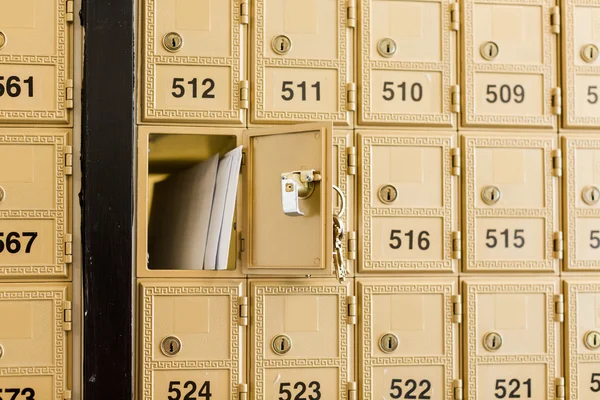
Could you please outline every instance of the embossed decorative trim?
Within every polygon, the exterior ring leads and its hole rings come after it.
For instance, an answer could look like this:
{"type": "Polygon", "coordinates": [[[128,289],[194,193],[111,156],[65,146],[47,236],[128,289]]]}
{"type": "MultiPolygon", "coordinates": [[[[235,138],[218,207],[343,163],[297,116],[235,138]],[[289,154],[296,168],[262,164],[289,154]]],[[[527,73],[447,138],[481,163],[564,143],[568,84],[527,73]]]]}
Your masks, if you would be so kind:
{"type": "Polygon", "coordinates": [[[350,294],[348,284],[342,285],[335,283],[331,285],[319,285],[315,283],[311,286],[306,286],[299,282],[293,286],[286,285],[278,282],[271,284],[260,283],[253,286],[252,306],[254,310],[254,318],[252,328],[252,340],[250,344],[254,355],[254,368],[255,372],[250,378],[253,382],[254,400],[267,400],[265,375],[268,368],[310,368],[319,367],[336,368],[338,372],[338,391],[340,400],[348,400],[347,384],[350,374],[350,367],[348,358],[350,349],[352,345],[349,341],[349,329],[347,312],[348,308],[348,295],[350,294]],[[338,338],[339,342],[338,357],[334,358],[326,358],[266,359],[266,352],[269,348],[269,338],[265,338],[265,325],[267,317],[266,302],[266,296],[303,295],[332,295],[338,297],[338,338]]]}
{"type": "Polygon", "coordinates": [[[479,365],[520,364],[526,363],[546,365],[546,373],[547,399],[555,399],[556,388],[554,378],[558,376],[557,353],[557,345],[559,338],[556,334],[554,318],[554,300],[555,288],[553,284],[532,284],[528,283],[514,284],[507,283],[503,284],[473,283],[468,283],[463,294],[466,298],[466,333],[464,354],[468,354],[465,361],[466,365],[465,372],[467,376],[467,393],[465,397],[468,400],[477,400],[477,370],[479,365]],[[497,294],[513,293],[517,294],[528,293],[538,293],[545,294],[545,314],[546,348],[543,354],[523,354],[483,356],[477,355],[479,345],[477,333],[477,296],[481,294],[497,294]]]}
{"type": "Polygon", "coordinates": [[[596,208],[577,208],[577,198],[582,193],[577,193],[576,168],[576,154],[578,150],[591,149],[600,150],[600,137],[592,138],[568,138],[565,140],[566,166],[565,188],[567,197],[565,210],[567,226],[566,227],[566,240],[567,254],[565,262],[568,269],[573,270],[592,271],[600,269],[600,259],[592,260],[577,260],[577,253],[576,238],[577,232],[576,226],[578,218],[586,217],[591,218],[600,218],[600,209],[596,208]]]}
{"type": "Polygon", "coordinates": [[[12,209],[0,211],[0,219],[49,219],[55,222],[55,263],[50,265],[32,265],[14,266],[0,265],[0,278],[25,277],[37,278],[49,276],[66,277],[68,273],[65,255],[65,238],[67,231],[67,219],[65,215],[67,207],[67,179],[65,173],[65,158],[66,134],[46,135],[22,135],[6,134],[0,136],[0,146],[4,144],[17,145],[52,145],[55,150],[55,205],[55,209],[43,210],[12,209]]]}
{"type": "Polygon", "coordinates": [[[54,95],[56,99],[56,109],[16,111],[0,109],[0,118],[4,123],[19,122],[62,123],[68,122],[68,111],[66,105],[66,88],[69,77],[70,52],[69,47],[70,32],[71,30],[66,19],[66,1],[62,0],[54,0],[57,10],[55,51],[54,55],[42,56],[31,54],[6,54],[0,55],[0,65],[33,65],[52,66],[56,68],[56,92],[54,95]]]}
{"type": "Polygon", "coordinates": [[[156,4],[158,0],[144,0],[144,29],[145,33],[143,47],[144,60],[143,69],[143,91],[142,96],[144,108],[143,120],[158,122],[178,120],[183,122],[230,123],[239,124],[242,120],[242,111],[240,107],[240,82],[242,78],[242,71],[241,48],[244,43],[241,36],[240,4],[242,0],[231,0],[231,18],[229,22],[231,26],[231,57],[213,57],[162,55],[157,55],[155,46],[157,33],[156,28],[156,4]],[[230,109],[224,110],[181,110],[174,108],[156,108],[156,67],[162,65],[202,66],[229,67],[232,102],[230,109]]]}
{"type": "Polygon", "coordinates": [[[464,136],[464,153],[466,168],[465,185],[464,190],[465,198],[466,242],[466,254],[464,260],[466,270],[521,270],[554,271],[556,262],[553,257],[554,212],[555,208],[553,167],[552,152],[554,144],[552,138],[486,137],[472,137],[464,136]],[[476,163],[475,156],[475,148],[527,148],[544,150],[544,184],[545,192],[544,201],[545,207],[533,209],[518,208],[502,209],[476,208],[475,203],[476,194],[475,174],[476,163]],[[545,258],[539,261],[491,260],[482,261],[475,258],[475,247],[476,243],[475,232],[475,222],[478,217],[515,217],[528,218],[535,217],[544,219],[545,231],[545,258]]]}
{"type": "Polygon", "coordinates": [[[347,25],[347,2],[338,0],[337,25],[338,34],[336,38],[338,45],[337,49],[338,53],[336,59],[300,59],[292,58],[288,55],[284,58],[270,58],[265,56],[265,47],[270,43],[271,39],[266,37],[266,20],[268,0],[255,0],[253,8],[254,35],[251,47],[251,53],[253,73],[252,104],[253,122],[264,123],[287,121],[332,121],[341,125],[349,125],[347,83],[351,82],[351,69],[347,66],[353,51],[352,47],[348,48],[349,35],[347,25]],[[336,70],[338,77],[338,89],[337,108],[336,112],[280,111],[268,110],[266,102],[266,93],[269,88],[266,83],[266,67],[297,68],[319,68],[336,70]]]}
{"type": "Polygon", "coordinates": [[[361,17],[358,51],[361,84],[360,89],[360,104],[361,120],[366,124],[375,124],[379,125],[392,124],[423,124],[440,127],[453,127],[455,120],[453,116],[450,91],[455,82],[454,68],[455,60],[451,53],[456,52],[456,36],[450,28],[450,5],[455,0],[438,0],[432,1],[440,4],[441,23],[441,61],[435,62],[375,60],[371,59],[372,50],[371,45],[371,27],[372,23],[371,8],[372,0],[361,0],[361,17]],[[441,88],[442,100],[442,113],[402,113],[400,106],[397,112],[392,113],[378,112],[373,112],[371,100],[374,95],[371,91],[371,74],[372,70],[405,71],[425,71],[440,72],[442,76],[441,88]]]}
{"type": "Polygon", "coordinates": [[[555,35],[551,30],[551,10],[554,5],[554,0],[465,0],[463,4],[464,31],[462,35],[463,49],[465,64],[462,69],[462,85],[464,89],[464,100],[466,104],[464,112],[467,125],[505,125],[520,126],[527,125],[545,127],[553,127],[555,117],[552,112],[552,90],[556,85],[556,52],[552,43],[557,41],[555,35]],[[480,45],[473,42],[474,31],[474,4],[515,5],[539,6],[542,10],[543,32],[542,54],[543,62],[537,65],[523,64],[487,64],[474,62],[474,55],[480,45]],[[517,115],[481,115],[477,113],[475,97],[476,93],[475,76],[481,72],[502,74],[506,73],[519,74],[537,74],[543,76],[543,94],[544,104],[542,114],[537,116],[517,115]]]}
{"type": "Polygon", "coordinates": [[[66,299],[66,283],[64,288],[57,287],[45,289],[41,287],[32,287],[31,289],[19,288],[22,290],[17,290],[11,289],[9,285],[4,285],[0,291],[0,303],[3,301],[15,302],[22,301],[52,301],[53,305],[53,313],[51,322],[53,326],[52,361],[50,365],[20,366],[12,366],[3,364],[0,368],[0,377],[18,377],[51,376],[53,379],[52,400],[63,400],[63,396],[66,388],[67,380],[67,366],[68,362],[67,339],[66,333],[63,328],[64,318],[64,311],[63,304],[66,299]]]}
{"type": "Polygon", "coordinates": [[[210,286],[158,285],[142,285],[141,324],[142,335],[141,348],[142,362],[141,366],[142,384],[142,400],[153,400],[153,372],[160,370],[168,370],[227,369],[230,373],[230,391],[232,398],[236,398],[241,377],[240,363],[241,351],[241,342],[240,327],[238,323],[239,301],[239,285],[234,284],[227,286],[215,282],[210,286]],[[187,360],[183,361],[173,360],[158,361],[154,359],[154,325],[156,317],[154,310],[154,299],[158,296],[229,296],[230,312],[230,336],[222,339],[229,343],[229,358],[221,360],[187,360]]]}
{"type": "Polygon", "coordinates": [[[453,380],[457,374],[454,368],[455,363],[454,342],[459,339],[455,333],[452,320],[453,310],[452,296],[453,292],[453,284],[370,284],[363,280],[359,285],[360,291],[360,306],[362,310],[362,318],[359,333],[362,360],[359,364],[359,375],[362,379],[362,386],[363,400],[375,400],[373,396],[374,386],[373,380],[374,368],[381,366],[442,366],[444,370],[444,381],[443,398],[453,399],[453,380]],[[444,316],[443,332],[444,342],[443,355],[437,356],[413,356],[375,357],[370,350],[375,348],[378,337],[374,337],[374,328],[373,303],[374,297],[378,295],[398,295],[396,294],[443,295],[444,316]]]}
{"type": "Polygon", "coordinates": [[[359,212],[360,267],[362,271],[396,270],[452,272],[453,266],[452,253],[453,209],[453,181],[451,173],[452,167],[452,159],[451,155],[452,141],[450,136],[443,137],[437,136],[399,136],[391,134],[387,136],[377,135],[369,135],[362,133],[360,137],[360,175],[361,183],[359,188],[360,204],[361,208],[359,212]],[[376,188],[372,188],[372,154],[374,146],[425,147],[438,147],[442,149],[443,165],[442,179],[443,193],[443,207],[437,208],[407,208],[375,207],[371,206],[371,199],[376,188]],[[436,260],[408,261],[404,260],[384,261],[378,261],[372,260],[372,249],[376,243],[372,239],[372,217],[383,217],[435,217],[442,218],[444,227],[443,250],[443,259],[436,260]]]}

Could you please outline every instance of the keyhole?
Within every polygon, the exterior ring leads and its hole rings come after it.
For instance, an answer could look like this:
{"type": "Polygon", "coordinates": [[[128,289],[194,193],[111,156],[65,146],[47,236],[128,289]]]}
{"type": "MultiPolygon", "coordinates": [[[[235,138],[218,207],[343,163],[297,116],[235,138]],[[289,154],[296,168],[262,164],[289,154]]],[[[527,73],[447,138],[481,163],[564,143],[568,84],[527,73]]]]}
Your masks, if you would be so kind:
{"type": "Polygon", "coordinates": [[[177,47],[177,44],[175,38],[172,39],[172,44],[173,48],[177,47]]]}
{"type": "Polygon", "coordinates": [[[280,43],[280,50],[282,51],[286,50],[284,48],[284,43],[282,40],[280,43]]]}
{"type": "Polygon", "coordinates": [[[281,340],[280,350],[283,351],[285,350],[285,341],[286,340],[282,339],[281,340]]]}
{"type": "Polygon", "coordinates": [[[172,341],[170,344],[170,352],[173,353],[174,351],[174,347],[172,341]]]}
{"type": "Polygon", "coordinates": [[[489,56],[492,57],[493,55],[493,47],[491,46],[489,46],[489,56]]]}
{"type": "Polygon", "coordinates": [[[492,348],[495,348],[496,346],[496,337],[493,337],[492,344],[492,348]]]}
{"type": "Polygon", "coordinates": [[[597,346],[598,345],[597,341],[598,337],[597,335],[594,335],[594,346],[597,346]]]}
{"type": "Polygon", "coordinates": [[[388,340],[388,348],[391,349],[392,349],[392,340],[391,336],[388,340]]]}
{"type": "MultiPolygon", "coordinates": [[[[390,201],[391,201],[391,192],[388,188],[387,195],[387,200],[390,201]]],[[[390,342],[391,344],[391,339],[390,342]]]]}

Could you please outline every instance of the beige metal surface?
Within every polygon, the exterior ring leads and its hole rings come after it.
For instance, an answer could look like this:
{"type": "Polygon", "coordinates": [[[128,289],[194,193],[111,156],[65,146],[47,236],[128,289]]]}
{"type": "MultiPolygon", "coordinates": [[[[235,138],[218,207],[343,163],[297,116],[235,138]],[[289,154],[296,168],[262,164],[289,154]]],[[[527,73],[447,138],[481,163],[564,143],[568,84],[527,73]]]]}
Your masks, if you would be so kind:
{"type": "Polygon", "coordinates": [[[562,135],[561,139],[564,158],[565,183],[563,187],[563,226],[566,234],[565,259],[563,267],[566,271],[600,271],[600,211],[599,194],[595,192],[594,188],[600,188],[600,135],[591,133],[583,135],[562,135]]]}
{"type": "Polygon", "coordinates": [[[240,314],[245,306],[246,284],[245,280],[220,280],[205,281],[197,280],[175,281],[161,280],[140,280],[139,328],[140,332],[140,377],[139,381],[140,399],[149,400],[176,396],[177,391],[192,398],[208,394],[223,399],[237,399],[239,387],[246,379],[245,351],[246,345],[246,322],[240,314]],[[169,347],[174,343],[167,343],[165,351],[161,350],[163,339],[173,336],[179,340],[180,350],[171,347],[173,355],[169,355],[169,347]]]}
{"type": "Polygon", "coordinates": [[[42,283],[30,284],[13,283],[0,285],[0,318],[5,322],[0,327],[0,345],[2,352],[0,359],[0,386],[3,390],[2,398],[35,399],[62,400],[71,386],[71,347],[70,322],[65,322],[65,307],[71,298],[71,285],[67,283],[46,284],[42,283]],[[12,392],[6,389],[14,389],[12,392]]]}
{"type": "Polygon", "coordinates": [[[458,263],[453,250],[453,232],[458,231],[458,179],[454,174],[452,151],[457,147],[455,133],[382,132],[358,130],[359,172],[360,179],[358,187],[360,204],[358,215],[359,235],[359,272],[391,271],[416,272],[456,272],[458,263]],[[380,190],[389,184],[397,191],[397,198],[391,201],[381,195],[380,190]]]}
{"type": "Polygon", "coordinates": [[[458,4],[451,0],[422,1],[360,0],[358,6],[360,14],[357,39],[357,69],[359,97],[359,109],[357,121],[358,125],[431,126],[442,128],[456,127],[459,96],[453,96],[453,88],[457,80],[456,33],[454,29],[458,30],[458,14],[452,10],[458,4]]]}
{"type": "Polygon", "coordinates": [[[332,163],[333,134],[331,123],[316,123],[265,129],[252,129],[244,132],[246,164],[242,169],[244,177],[244,207],[243,240],[242,264],[246,273],[273,273],[292,272],[296,274],[322,274],[331,275],[334,268],[332,256],[333,248],[333,214],[332,163]],[[307,199],[299,200],[299,207],[306,215],[293,217],[285,214],[282,209],[282,173],[313,169],[321,176],[321,181],[314,183],[314,192],[307,199]]]}
{"type": "Polygon", "coordinates": [[[510,395],[537,400],[554,399],[556,394],[556,378],[560,377],[561,370],[560,341],[560,323],[555,315],[555,297],[559,291],[559,280],[555,278],[514,278],[496,276],[483,279],[469,278],[462,278],[462,292],[465,312],[463,352],[465,399],[471,400],[480,399],[509,398],[510,395]],[[497,333],[502,339],[501,345],[491,343],[497,350],[487,350],[484,346],[484,337],[489,333],[497,333]]]}
{"type": "Polygon", "coordinates": [[[142,122],[245,125],[248,105],[246,75],[246,22],[241,14],[241,0],[226,1],[192,0],[141,0],[141,16],[143,64],[140,82],[142,122]]]}
{"type": "Polygon", "coordinates": [[[286,397],[286,391],[290,392],[289,398],[305,395],[317,399],[353,399],[348,392],[354,379],[354,339],[355,309],[352,280],[340,285],[335,279],[321,280],[258,280],[250,279],[250,317],[249,398],[253,400],[263,400],[286,397]],[[286,354],[278,354],[272,350],[273,339],[282,334],[288,336],[293,344],[286,354]]]}
{"type": "Polygon", "coordinates": [[[359,389],[363,400],[398,398],[425,398],[454,399],[454,380],[458,379],[459,347],[458,325],[454,320],[453,296],[457,294],[457,278],[402,278],[382,279],[358,278],[357,285],[359,319],[357,331],[361,340],[357,340],[359,389]],[[386,348],[394,343],[384,341],[382,348],[380,338],[389,339],[386,334],[397,337],[398,348],[392,351],[386,348]]]}
{"type": "Polygon", "coordinates": [[[466,0],[461,3],[462,13],[462,61],[461,66],[462,118],[461,127],[518,127],[557,128],[556,115],[560,106],[560,95],[553,96],[553,90],[557,85],[557,34],[558,16],[555,12],[553,0],[515,0],[492,3],[486,1],[466,0]]]}
{"type": "Polygon", "coordinates": [[[2,75],[0,79],[0,118],[3,124],[43,124],[64,125],[71,122],[71,110],[73,106],[72,57],[72,25],[74,18],[73,10],[67,10],[73,7],[72,1],[56,0],[22,0],[18,1],[0,0],[0,30],[2,38],[0,48],[0,65],[2,65],[2,75]]]}
{"type": "Polygon", "coordinates": [[[463,184],[463,237],[464,249],[463,272],[484,271],[498,271],[511,272],[524,271],[557,272],[561,241],[554,236],[558,231],[558,184],[557,169],[553,168],[558,159],[553,159],[554,151],[557,147],[557,135],[551,134],[495,135],[491,133],[461,134],[464,163],[463,184]],[[485,189],[491,186],[497,188],[502,196],[498,199],[494,198],[492,204],[487,204],[483,196],[485,189]]]}
{"type": "Polygon", "coordinates": [[[70,141],[70,131],[54,129],[15,129],[0,129],[0,224],[0,272],[3,278],[68,278],[70,266],[72,261],[70,240],[71,205],[70,197],[71,189],[72,159],[70,141]]]}
{"type": "Polygon", "coordinates": [[[600,331],[600,281],[597,276],[592,279],[586,278],[567,278],[564,283],[565,299],[565,355],[566,397],[570,399],[587,400],[596,399],[600,390],[600,349],[591,349],[585,346],[586,335],[591,332],[600,331]]]}
{"type": "Polygon", "coordinates": [[[332,121],[339,126],[351,126],[353,122],[353,111],[356,106],[356,88],[348,85],[353,83],[353,32],[349,25],[347,2],[343,0],[288,0],[284,2],[275,0],[257,0],[252,2],[249,55],[250,59],[251,92],[250,119],[251,124],[276,124],[312,121],[332,121]]]}
{"type": "Polygon", "coordinates": [[[562,66],[562,87],[565,98],[564,104],[565,108],[562,121],[563,128],[578,128],[591,129],[600,127],[600,90],[600,60],[598,60],[598,50],[600,30],[597,21],[600,16],[600,8],[597,3],[578,0],[562,0],[561,5],[561,12],[563,17],[561,66],[562,66]]]}

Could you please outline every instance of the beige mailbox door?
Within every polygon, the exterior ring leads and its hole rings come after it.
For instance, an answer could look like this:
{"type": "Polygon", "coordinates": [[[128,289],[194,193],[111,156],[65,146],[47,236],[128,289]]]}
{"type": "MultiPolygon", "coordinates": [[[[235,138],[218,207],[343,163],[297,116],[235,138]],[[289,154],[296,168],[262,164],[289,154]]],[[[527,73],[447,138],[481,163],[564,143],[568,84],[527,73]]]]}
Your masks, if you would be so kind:
{"type": "Polygon", "coordinates": [[[566,322],[565,334],[566,359],[565,366],[567,385],[565,397],[570,399],[587,400],[597,399],[600,392],[600,280],[596,279],[575,279],[569,278],[565,280],[566,322]]]}
{"type": "Polygon", "coordinates": [[[509,0],[495,3],[477,0],[466,0],[460,6],[465,8],[463,12],[464,30],[462,36],[462,50],[463,66],[461,76],[463,108],[462,113],[462,126],[511,127],[528,127],[556,128],[556,114],[560,113],[560,91],[557,87],[556,59],[557,51],[557,34],[559,30],[559,14],[553,0],[509,0]]]}
{"type": "Polygon", "coordinates": [[[463,239],[465,256],[462,269],[467,272],[478,271],[541,271],[552,272],[557,270],[559,258],[562,258],[561,245],[562,238],[558,231],[558,184],[556,175],[560,174],[560,162],[556,152],[556,134],[539,134],[535,136],[496,136],[481,134],[466,134],[462,136],[465,169],[463,176],[463,239]]]}
{"type": "Polygon", "coordinates": [[[564,26],[562,35],[563,53],[561,58],[562,62],[563,83],[565,92],[565,113],[562,125],[566,128],[592,128],[600,126],[600,60],[598,60],[598,50],[600,46],[600,26],[598,22],[600,15],[600,5],[582,0],[570,0],[562,2],[561,11],[564,15],[564,26]]]}
{"type": "Polygon", "coordinates": [[[559,291],[559,280],[551,278],[524,278],[514,279],[494,277],[485,279],[469,278],[463,280],[462,294],[466,312],[464,326],[464,376],[466,392],[465,398],[469,400],[482,399],[526,398],[536,400],[556,399],[556,380],[560,375],[560,328],[559,315],[555,315],[555,297],[559,291]]]}
{"type": "Polygon", "coordinates": [[[250,400],[260,400],[305,398],[318,399],[355,399],[349,393],[354,376],[352,362],[353,358],[355,313],[356,304],[352,295],[352,283],[339,284],[336,280],[268,280],[260,281],[250,279],[250,400]]]}
{"type": "Polygon", "coordinates": [[[139,321],[141,368],[140,391],[142,400],[151,400],[173,398],[219,398],[233,400],[239,398],[239,385],[245,382],[245,327],[247,323],[245,285],[244,280],[221,280],[203,281],[199,280],[177,281],[155,281],[147,279],[141,281],[139,321]]]}
{"type": "Polygon", "coordinates": [[[72,2],[63,0],[0,0],[0,86],[0,118],[5,123],[32,124],[70,124],[70,111],[73,107],[72,55],[72,25],[74,18],[72,2]]]}
{"type": "Polygon", "coordinates": [[[393,279],[378,279],[360,278],[358,282],[358,307],[360,311],[359,330],[363,338],[358,341],[360,387],[361,399],[366,400],[418,398],[423,399],[454,399],[454,380],[458,378],[458,321],[453,313],[457,290],[457,280],[448,278],[428,279],[397,278],[393,279]]]}
{"type": "Polygon", "coordinates": [[[315,123],[309,124],[267,129],[254,129],[243,132],[246,160],[242,170],[244,177],[244,194],[245,214],[243,230],[242,260],[246,273],[333,274],[335,267],[333,261],[333,200],[332,163],[333,136],[331,123],[315,123]]]}
{"type": "Polygon", "coordinates": [[[245,64],[246,27],[248,15],[242,15],[246,6],[242,0],[221,1],[199,0],[143,0],[143,20],[143,66],[140,95],[143,106],[142,121],[149,122],[188,123],[245,125],[245,111],[248,107],[248,90],[245,64]]]}
{"type": "Polygon", "coordinates": [[[70,210],[69,201],[70,193],[72,152],[69,144],[69,135],[66,131],[56,130],[40,133],[40,130],[0,130],[0,274],[4,277],[30,277],[35,278],[68,277],[67,264],[71,263],[71,235],[67,233],[70,210]]]}
{"type": "Polygon", "coordinates": [[[252,81],[250,122],[254,124],[279,124],[289,122],[316,121],[333,121],[336,125],[351,126],[356,94],[356,90],[352,80],[353,72],[353,43],[350,25],[356,21],[348,18],[348,2],[344,0],[255,0],[252,4],[250,59],[252,81]]]}
{"type": "Polygon", "coordinates": [[[454,127],[459,106],[459,95],[456,83],[456,31],[458,27],[458,8],[453,0],[423,1],[361,0],[358,39],[359,75],[359,105],[358,123],[362,125],[394,125],[454,127]]]}
{"type": "Polygon", "coordinates": [[[354,135],[354,131],[336,130],[333,137],[333,151],[332,155],[333,167],[333,176],[332,181],[335,186],[339,188],[344,197],[345,201],[341,199],[340,195],[334,190],[334,209],[333,211],[335,215],[339,215],[343,211],[340,218],[344,225],[345,234],[342,243],[342,254],[345,260],[345,267],[347,274],[353,274],[356,256],[356,237],[354,216],[355,214],[355,200],[356,152],[354,135]],[[341,209],[345,204],[345,210],[341,209]]]}
{"type": "Polygon", "coordinates": [[[5,322],[0,325],[0,397],[7,399],[36,399],[63,400],[70,387],[70,360],[72,356],[70,331],[71,323],[65,321],[65,312],[70,313],[70,283],[44,284],[39,283],[30,285],[17,283],[0,285],[0,319],[5,322]]]}
{"type": "Polygon", "coordinates": [[[568,135],[562,136],[562,143],[565,159],[565,183],[563,192],[564,206],[564,225],[566,232],[566,255],[564,265],[565,270],[574,271],[595,271],[600,270],[600,135],[587,134],[578,136],[568,135]]]}
{"type": "Polygon", "coordinates": [[[455,272],[459,255],[454,250],[458,218],[457,179],[458,168],[453,168],[453,162],[457,162],[456,133],[444,133],[436,134],[412,132],[389,132],[358,131],[360,176],[359,191],[360,207],[359,212],[360,272],[399,270],[406,272],[455,272]]]}

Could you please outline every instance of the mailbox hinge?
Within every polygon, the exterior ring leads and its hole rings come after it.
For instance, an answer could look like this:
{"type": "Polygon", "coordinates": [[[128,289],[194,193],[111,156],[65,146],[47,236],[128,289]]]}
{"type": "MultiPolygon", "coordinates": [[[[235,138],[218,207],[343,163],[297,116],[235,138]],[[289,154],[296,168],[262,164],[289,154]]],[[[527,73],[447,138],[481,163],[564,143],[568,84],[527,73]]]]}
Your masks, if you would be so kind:
{"type": "Polygon", "coordinates": [[[356,147],[352,146],[347,148],[347,175],[356,175],[357,167],[357,152],[356,147]]]}
{"type": "Polygon", "coordinates": [[[355,111],[356,109],[356,84],[353,82],[351,82],[347,84],[347,111],[355,111]]]}
{"type": "Polygon", "coordinates": [[[347,382],[348,400],[356,400],[357,398],[357,383],[355,382],[347,382]]]}
{"type": "Polygon", "coordinates": [[[452,259],[461,259],[461,251],[462,245],[461,232],[459,231],[454,231],[456,232],[452,232],[452,259]]]}
{"type": "Polygon", "coordinates": [[[240,0],[240,23],[243,25],[247,25],[249,22],[249,0],[240,0]]]}
{"type": "Polygon", "coordinates": [[[455,85],[451,86],[451,112],[455,113],[459,113],[460,111],[460,86],[458,85],[455,85]]]}
{"type": "Polygon", "coordinates": [[[453,295],[452,297],[453,311],[453,322],[458,324],[462,323],[462,316],[463,312],[462,305],[462,296],[460,295],[453,295]]]}
{"type": "Polygon", "coordinates": [[[563,232],[561,231],[553,233],[553,257],[557,259],[563,259],[563,247],[564,245],[563,232]]]}
{"type": "Polygon", "coordinates": [[[456,147],[451,149],[452,165],[452,175],[455,176],[460,176],[461,172],[461,155],[460,148],[456,147]]]}
{"type": "Polygon", "coordinates": [[[560,149],[557,149],[552,151],[552,175],[557,177],[561,177],[562,175],[562,153],[560,149]]]}
{"type": "Polygon", "coordinates": [[[455,400],[462,400],[463,398],[463,383],[462,379],[458,379],[453,381],[453,385],[454,391],[453,395],[455,400]]]}
{"type": "Polygon", "coordinates": [[[350,260],[356,260],[357,237],[357,235],[356,231],[351,231],[349,232],[348,232],[347,253],[347,259],[350,260]]]}
{"type": "Polygon", "coordinates": [[[450,27],[452,31],[459,31],[460,21],[460,11],[459,4],[458,2],[454,2],[450,4],[450,23],[451,23],[450,27]]]}
{"type": "Polygon", "coordinates": [[[564,377],[559,377],[561,378],[556,378],[555,382],[556,386],[556,394],[555,398],[558,399],[564,399],[565,397],[565,381],[564,377]]]}
{"type": "Polygon", "coordinates": [[[73,94],[74,96],[74,84],[72,79],[67,79],[66,84],[66,94],[65,92],[66,108],[69,109],[73,109],[74,107],[73,94]]]}
{"type": "Polygon", "coordinates": [[[69,22],[73,22],[74,20],[74,1],[72,0],[66,0],[66,21],[69,22]]]}
{"type": "Polygon", "coordinates": [[[348,0],[347,13],[347,26],[351,28],[355,28],[356,26],[357,11],[356,8],[355,0],[348,0]]]}
{"type": "Polygon", "coordinates": [[[64,394],[63,395],[63,399],[66,400],[71,400],[72,398],[72,391],[70,390],[65,390],[64,394]]]}
{"type": "Polygon", "coordinates": [[[72,263],[72,256],[73,238],[72,234],[66,234],[65,237],[65,249],[64,253],[65,263],[68,264],[72,263]]]}
{"type": "Polygon", "coordinates": [[[555,310],[555,321],[558,322],[564,322],[564,296],[561,294],[559,294],[554,296],[555,310]]]}
{"type": "Polygon", "coordinates": [[[247,400],[248,398],[248,384],[239,384],[238,386],[239,400],[247,400]]]}
{"type": "Polygon", "coordinates": [[[240,82],[240,95],[239,108],[242,109],[248,109],[249,105],[249,81],[247,80],[243,80],[241,81],[240,82]]]}
{"type": "Polygon", "coordinates": [[[72,302],[70,301],[64,301],[63,306],[64,318],[64,322],[63,327],[65,331],[71,331],[72,329],[72,302]]]}
{"type": "Polygon", "coordinates": [[[551,93],[552,113],[556,115],[561,115],[562,109],[562,99],[561,88],[559,87],[555,87],[557,88],[552,88],[551,93]]]}
{"type": "Polygon", "coordinates": [[[348,296],[347,300],[348,304],[348,324],[351,325],[355,325],[357,321],[357,311],[356,296],[348,296]]]}
{"type": "Polygon", "coordinates": [[[550,12],[551,22],[551,32],[555,34],[559,34],[560,32],[560,24],[561,26],[560,17],[560,8],[557,6],[553,6],[555,7],[552,7],[550,12]]]}
{"type": "Polygon", "coordinates": [[[65,175],[69,176],[73,174],[73,150],[72,146],[66,144],[64,153],[65,171],[65,175]]]}
{"type": "Polygon", "coordinates": [[[244,296],[240,296],[242,297],[239,297],[239,313],[238,324],[241,326],[247,326],[248,324],[248,297],[244,296]]]}

